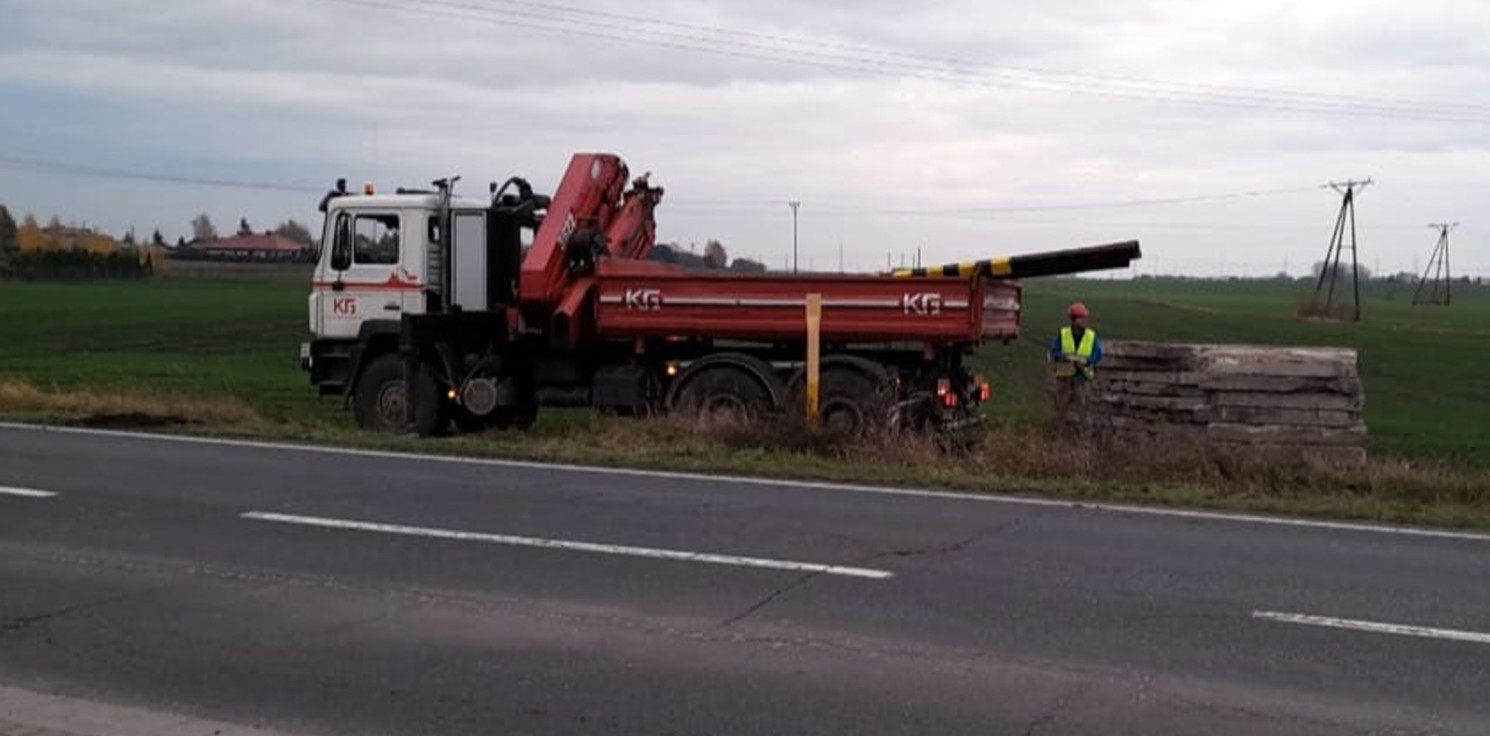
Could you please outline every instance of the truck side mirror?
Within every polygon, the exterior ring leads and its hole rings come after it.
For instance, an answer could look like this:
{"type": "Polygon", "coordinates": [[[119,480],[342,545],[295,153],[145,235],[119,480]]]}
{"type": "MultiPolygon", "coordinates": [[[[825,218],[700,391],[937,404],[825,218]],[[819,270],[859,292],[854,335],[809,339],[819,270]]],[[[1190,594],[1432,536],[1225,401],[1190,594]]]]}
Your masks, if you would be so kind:
{"type": "Polygon", "coordinates": [[[352,264],[351,239],[349,229],[349,218],[343,213],[337,220],[337,225],[334,232],[330,266],[334,270],[346,270],[352,264]]]}

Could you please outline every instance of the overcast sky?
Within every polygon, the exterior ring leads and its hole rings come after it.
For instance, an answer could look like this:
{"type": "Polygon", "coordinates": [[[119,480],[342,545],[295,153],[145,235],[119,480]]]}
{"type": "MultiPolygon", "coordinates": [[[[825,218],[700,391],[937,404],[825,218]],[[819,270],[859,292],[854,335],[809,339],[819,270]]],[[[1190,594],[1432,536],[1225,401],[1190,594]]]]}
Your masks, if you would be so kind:
{"type": "Polygon", "coordinates": [[[1140,237],[1147,253],[1139,271],[1246,274],[1303,271],[1323,254],[1339,200],[1322,182],[1369,175],[1377,181],[1358,198],[1362,264],[1395,272],[1424,264],[1435,239],[1427,221],[1462,220],[1453,242],[1457,269],[1490,276],[1490,1],[1218,2],[751,0],[624,2],[566,0],[5,0],[0,24],[0,201],[15,209],[119,231],[159,227],[174,241],[195,212],[206,211],[227,231],[243,216],[262,229],[290,216],[317,226],[314,191],[341,176],[390,188],[461,173],[468,194],[515,173],[550,188],[575,150],[613,151],[668,190],[658,215],[660,239],[687,243],[719,238],[734,256],[754,256],[779,268],[791,251],[791,199],[800,200],[801,265],[836,269],[841,243],[849,269],[879,268],[922,246],[928,263],[1140,237]],[[100,176],[100,171],[288,185],[284,190],[195,186],[100,176]],[[91,167],[84,175],[59,173],[52,164],[91,167]]]}

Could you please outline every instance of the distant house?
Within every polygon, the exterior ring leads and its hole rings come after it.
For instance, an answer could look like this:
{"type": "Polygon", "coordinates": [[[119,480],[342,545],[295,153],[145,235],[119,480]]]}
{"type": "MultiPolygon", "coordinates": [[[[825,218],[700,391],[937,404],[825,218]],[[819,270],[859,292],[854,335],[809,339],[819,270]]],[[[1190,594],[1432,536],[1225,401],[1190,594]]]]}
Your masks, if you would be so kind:
{"type": "Polygon", "coordinates": [[[285,237],[271,233],[235,236],[204,243],[193,244],[192,249],[197,257],[219,260],[248,261],[292,261],[303,260],[309,249],[305,245],[285,237]]]}

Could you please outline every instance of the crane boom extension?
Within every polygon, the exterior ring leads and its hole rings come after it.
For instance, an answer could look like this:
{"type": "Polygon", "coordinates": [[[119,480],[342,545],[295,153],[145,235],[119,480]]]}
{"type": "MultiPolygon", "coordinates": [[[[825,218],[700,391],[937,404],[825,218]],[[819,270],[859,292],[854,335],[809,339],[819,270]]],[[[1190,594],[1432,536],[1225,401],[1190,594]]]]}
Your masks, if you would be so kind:
{"type": "Polygon", "coordinates": [[[897,269],[891,272],[892,277],[907,278],[937,276],[966,278],[975,275],[998,279],[1013,279],[1078,273],[1099,270],[1128,267],[1132,261],[1141,258],[1140,242],[1133,240],[1110,244],[948,264],[941,266],[897,269]]]}

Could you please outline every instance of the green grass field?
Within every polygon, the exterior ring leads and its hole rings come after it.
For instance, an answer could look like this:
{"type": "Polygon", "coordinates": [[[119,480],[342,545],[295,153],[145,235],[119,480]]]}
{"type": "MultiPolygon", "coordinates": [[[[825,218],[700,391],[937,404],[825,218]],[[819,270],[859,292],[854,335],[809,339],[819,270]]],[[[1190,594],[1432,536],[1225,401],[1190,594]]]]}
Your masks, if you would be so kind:
{"type": "MultiPolygon", "coordinates": [[[[1451,307],[1412,307],[1410,287],[1372,284],[1364,295],[1365,320],[1358,324],[1301,320],[1295,314],[1307,286],[1267,281],[1142,281],[1046,279],[1026,285],[1025,338],[1012,345],[983,347],[975,363],[999,386],[990,413],[997,422],[1019,426],[1039,423],[1044,416],[1044,354],[1048,338],[1064,320],[1065,305],[1080,298],[1093,309],[1093,323],[1104,337],[1226,343],[1348,346],[1360,350],[1360,368],[1367,394],[1366,417],[1374,454],[1412,458],[1430,456],[1490,466],[1490,371],[1490,287],[1462,287],[1451,307]]],[[[244,278],[166,279],[144,283],[0,284],[0,377],[20,378],[42,389],[86,389],[211,398],[232,397],[248,403],[267,419],[319,426],[349,425],[350,418],[334,400],[318,400],[297,367],[296,350],[305,333],[306,275],[293,272],[244,278]]]]}
{"type": "Polygon", "coordinates": [[[20,378],[42,389],[115,390],[148,394],[238,398],[247,402],[270,420],[340,421],[332,402],[319,402],[298,368],[297,350],[307,328],[306,305],[309,279],[276,276],[247,279],[167,279],[143,283],[2,283],[0,291],[0,376],[20,378]]]}

